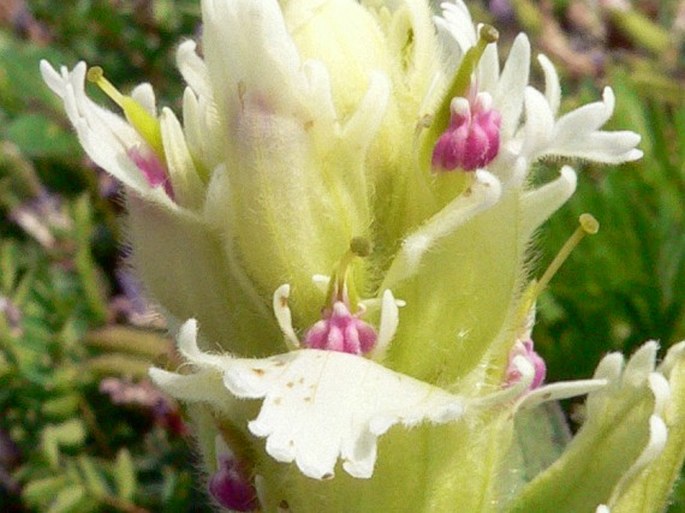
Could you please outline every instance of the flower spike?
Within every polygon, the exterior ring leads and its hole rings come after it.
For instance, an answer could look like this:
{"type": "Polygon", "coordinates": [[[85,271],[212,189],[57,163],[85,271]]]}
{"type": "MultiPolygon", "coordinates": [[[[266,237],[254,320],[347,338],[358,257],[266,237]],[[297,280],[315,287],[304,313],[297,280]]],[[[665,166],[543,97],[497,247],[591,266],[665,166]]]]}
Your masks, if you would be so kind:
{"type": "MultiPolygon", "coordinates": [[[[623,511],[622,502],[664,458],[656,457],[678,443],[684,346],[656,366],[656,343],[648,343],[625,364],[620,355],[607,355],[592,380],[545,384],[546,367],[531,338],[536,300],[574,245],[598,227],[588,215],[538,282],[529,280],[534,233],[576,190],[577,173],[563,165],[558,178],[537,187],[534,163],[559,156],[615,163],[639,157],[637,134],[602,130],[617,102],[609,87],[600,100],[567,113],[561,112],[561,83],[549,59],[537,58],[545,79],[544,90],[529,85],[532,45],[525,34],[517,35],[501,67],[495,28],[474,23],[463,0],[445,0],[437,17],[426,0],[201,0],[202,40],[181,42],[175,57],[185,83],[181,114],[157,106],[151,85],[142,83],[126,96],[106,79],[101,68],[79,63],[71,70],[40,63],[45,82],[60,98],[88,156],[124,184],[133,264],[172,326],[180,326],[176,344],[183,363],[176,369],[150,369],[150,376],[158,386],[186,404],[206,470],[207,490],[216,505],[234,511],[298,513],[454,512],[565,513],[623,511]],[[573,441],[544,402],[588,393],[586,421],[573,441]],[[86,79],[95,83],[119,106],[110,112],[86,96],[86,79]],[[420,481],[417,494],[398,494],[396,488],[420,481]]],[[[667,461],[674,476],[682,461],[667,461]]]]}

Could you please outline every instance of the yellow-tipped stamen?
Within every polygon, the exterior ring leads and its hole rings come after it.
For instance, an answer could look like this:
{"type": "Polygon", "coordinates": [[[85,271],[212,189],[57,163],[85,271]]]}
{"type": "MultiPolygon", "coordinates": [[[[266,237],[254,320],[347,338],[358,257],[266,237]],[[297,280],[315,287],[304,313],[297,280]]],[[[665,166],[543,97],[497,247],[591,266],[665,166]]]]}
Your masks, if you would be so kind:
{"type": "Polygon", "coordinates": [[[348,277],[351,264],[356,257],[364,258],[371,254],[372,248],[371,242],[367,239],[363,237],[354,237],[350,242],[350,246],[348,250],[341,258],[336,267],[329,285],[327,296],[327,303],[331,303],[338,300],[342,300],[345,294],[352,305],[356,304],[356,294],[351,283],[348,285],[348,277]]]}
{"type": "Polygon", "coordinates": [[[449,126],[451,114],[451,103],[453,98],[467,96],[471,83],[471,77],[488,45],[497,42],[499,37],[498,31],[490,25],[483,25],[480,30],[478,39],[475,46],[471,47],[464,56],[455,75],[445,93],[434,115],[428,118],[423,118],[422,123],[427,127],[420,154],[421,162],[430,162],[433,149],[438,139],[449,126]]]}
{"type": "Polygon", "coordinates": [[[102,68],[98,66],[95,66],[88,69],[87,76],[87,80],[95,84],[109,97],[118,105],[123,109],[124,107],[124,95],[119,92],[111,82],[104,77],[104,72],[102,68]]]}
{"type": "Polygon", "coordinates": [[[519,317],[520,321],[518,325],[523,327],[526,323],[525,319],[529,316],[530,311],[540,295],[560,268],[570,255],[575,248],[583,239],[587,235],[595,235],[599,230],[599,223],[594,216],[588,213],[584,213],[579,216],[579,226],[567,240],[545,271],[540,279],[532,282],[529,288],[524,295],[521,306],[522,306],[519,317]]]}
{"type": "Polygon", "coordinates": [[[587,235],[593,235],[597,233],[599,229],[599,223],[590,213],[584,213],[579,218],[579,226],[563,246],[536,284],[534,297],[537,298],[541,292],[545,289],[553,277],[583,238],[587,235]]]}
{"type": "Polygon", "coordinates": [[[477,43],[466,52],[454,77],[443,99],[434,119],[434,124],[444,124],[443,130],[449,124],[450,112],[450,105],[453,98],[458,97],[465,97],[469,90],[471,83],[471,77],[480,61],[485,50],[489,44],[497,42],[499,37],[498,31],[493,27],[489,25],[483,25],[480,30],[477,43]]]}
{"type": "Polygon", "coordinates": [[[117,90],[115,86],[104,77],[104,73],[102,67],[94,66],[89,69],[87,73],[87,79],[96,85],[123,110],[128,121],[138,133],[148,144],[162,162],[165,162],[165,158],[160,125],[158,119],[152,115],[141,105],[131,97],[123,94],[117,90]]]}

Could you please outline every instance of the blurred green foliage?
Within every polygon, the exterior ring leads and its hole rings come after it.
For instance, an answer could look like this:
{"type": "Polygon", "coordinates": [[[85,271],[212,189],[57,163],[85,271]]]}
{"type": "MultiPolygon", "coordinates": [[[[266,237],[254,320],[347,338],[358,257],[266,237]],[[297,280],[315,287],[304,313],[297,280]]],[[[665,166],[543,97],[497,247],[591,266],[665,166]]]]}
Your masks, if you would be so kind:
{"type": "Polygon", "coordinates": [[[142,384],[150,363],[166,358],[171,346],[162,333],[114,326],[131,309],[117,276],[120,203],[112,184],[86,159],[55,97],[44,85],[37,70],[39,59],[71,65],[82,58],[105,66],[110,77],[125,88],[145,77],[156,84],[158,93],[176,99],[183,86],[173,64],[173,50],[182,34],[192,35],[198,28],[198,2],[135,2],[79,1],[59,3],[39,0],[31,3],[7,1],[0,8],[0,272],[0,510],[4,512],[124,512],[128,513],[210,511],[198,484],[178,407],[142,384]],[[107,377],[115,379],[106,391],[103,386],[107,377]]]}
{"type": "MultiPolygon", "coordinates": [[[[193,471],[177,406],[154,394],[144,383],[145,368],[172,355],[162,331],[144,331],[120,325],[133,319],[136,298],[121,280],[119,205],[114,184],[86,159],[57,102],[38,76],[39,59],[71,66],[80,59],[104,67],[109,78],[125,91],[138,82],[151,81],[161,103],[177,110],[183,84],[172,61],[176,43],[199,34],[199,0],[73,0],[57,3],[50,0],[4,0],[0,5],[0,322],[0,509],[4,512],[170,512],[209,511],[193,471]],[[137,394],[138,400],[121,400],[102,387],[109,376],[115,388],[137,394]]],[[[550,380],[589,376],[603,353],[613,350],[628,352],[648,338],[658,338],[665,347],[685,337],[685,211],[685,103],[683,98],[685,10],[683,1],[634,0],[632,9],[622,13],[585,0],[473,2],[477,19],[495,23],[503,34],[503,44],[522,28],[532,33],[535,48],[548,54],[563,74],[567,107],[598,98],[602,85],[611,83],[618,96],[613,128],[629,128],[643,134],[644,160],[616,169],[583,166],[577,194],[548,224],[540,239],[539,273],[573,231],[580,213],[590,211],[603,223],[599,234],[581,243],[540,300],[539,320],[534,336],[549,365],[550,380]]],[[[550,179],[559,167],[557,162],[539,165],[539,180],[550,179]]],[[[685,492],[677,492],[671,512],[685,511],[685,492]]]]}

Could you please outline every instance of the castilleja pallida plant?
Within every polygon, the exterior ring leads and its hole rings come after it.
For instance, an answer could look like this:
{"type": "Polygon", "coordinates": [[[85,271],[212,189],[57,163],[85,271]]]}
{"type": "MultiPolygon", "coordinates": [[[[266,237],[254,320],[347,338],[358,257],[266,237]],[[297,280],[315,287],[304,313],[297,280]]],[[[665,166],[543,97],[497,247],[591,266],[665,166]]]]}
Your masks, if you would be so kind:
{"type": "Polygon", "coordinates": [[[545,384],[545,364],[530,339],[536,299],[574,244],[599,227],[590,215],[581,216],[579,228],[546,273],[536,281],[527,265],[534,232],[575,192],[576,172],[566,165],[550,183],[532,187],[533,164],[549,157],[619,163],[640,158],[636,133],[602,131],[614,108],[614,95],[608,87],[600,100],[560,116],[560,84],[552,63],[542,55],[536,60],[545,76],[544,92],[529,86],[530,44],[525,35],[517,36],[502,66],[494,27],[475,26],[462,0],[446,3],[435,18],[425,0],[202,0],[202,49],[189,39],[178,46],[178,66],[186,82],[182,122],[169,108],[158,110],[151,86],[143,83],[126,96],[107,80],[102,69],[81,64],[57,71],[44,61],[41,68],[47,85],[60,97],[88,155],[126,186],[128,235],[137,272],[169,320],[185,364],[173,369],[151,368],[150,375],[160,388],[187,404],[211,498],[223,510],[304,513],[480,513],[499,512],[610,513],[662,511],[683,456],[683,345],[674,346],[657,366],[657,343],[646,343],[626,363],[620,354],[608,354],[587,381],[545,384]],[[547,402],[588,393],[584,424],[569,441],[547,402]],[[111,111],[91,101],[85,93],[87,81],[101,88],[118,106],[111,111]]]}

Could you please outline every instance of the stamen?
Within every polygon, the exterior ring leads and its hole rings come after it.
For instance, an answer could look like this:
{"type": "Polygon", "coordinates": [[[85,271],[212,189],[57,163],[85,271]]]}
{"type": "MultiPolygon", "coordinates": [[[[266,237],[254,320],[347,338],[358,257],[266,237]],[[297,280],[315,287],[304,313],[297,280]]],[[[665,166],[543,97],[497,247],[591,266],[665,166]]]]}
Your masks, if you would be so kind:
{"type": "Polygon", "coordinates": [[[124,95],[120,93],[112,83],[104,77],[104,72],[102,68],[98,66],[94,66],[87,70],[87,80],[95,84],[109,97],[119,106],[124,110],[124,103],[125,99],[124,95]]]}
{"type": "Polygon", "coordinates": [[[519,319],[517,324],[521,332],[518,336],[525,339],[530,337],[530,332],[532,329],[531,314],[534,310],[537,299],[547,286],[551,280],[575,248],[586,235],[595,235],[599,230],[599,222],[590,213],[584,213],[579,216],[579,226],[564,244],[559,252],[547,268],[540,279],[532,282],[523,295],[518,315],[519,319]]]}
{"type": "Polygon", "coordinates": [[[158,119],[149,113],[146,109],[130,96],[124,95],[116,89],[116,87],[104,77],[104,73],[101,67],[96,66],[89,69],[87,73],[87,78],[90,82],[94,83],[123,110],[128,121],[138,133],[152,149],[162,162],[166,162],[164,151],[160,125],[158,119]]]}
{"type": "Polygon", "coordinates": [[[595,235],[599,230],[599,222],[590,213],[584,213],[579,218],[580,225],[562,247],[559,252],[550,264],[540,279],[535,285],[533,297],[535,300],[549,283],[553,277],[583,238],[587,235],[595,235]]]}
{"type": "Polygon", "coordinates": [[[352,304],[356,304],[356,293],[348,284],[348,277],[350,266],[353,261],[357,256],[363,258],[370,255],[372,250],[372,245],[370,241],[363,237],[358,236],[351,239],[349,249],[342,257],[333,273],[332,279],[330,281],[327,297],[327,302],[331,304],[335,301],[348,301],[352,304]]]}
{"type": "Polygon", "coordinates": [[[434,124],[442,124],[442,130],[448,125],[450,114],[450,105],[454,97],[465,97],[471,84],[471,77],[475,70],[485,50],[489,44],[497,42],[499,37],[498,31],[493,27],[489,25],[483,25],[480,30],[477,43],[466,52],[458,69],[445,95],[434,120],[434,124]]]}
{"type": "Polygon", "coordinates": [[[358,236],[353,238],[350,243],[350,252],[357,256],[362,257],[366,257],[370,255],[372,250],[372,245],[370,241],[366,238],[358,236]]]}
{"type": "Polygon", "coordinates": [[[474,72],[488,45],[497,42],[499,34],[495,28],[489,25],[484,25],[480,28],[478,42],[466,52],[455,75],[445,93],[442,100],[429,125],[423,141],[420,154],[422,163],[431,161],[431,156],[436,143],[440,137],[449,126],[451,115],[451,103],[454,98],[467,96],[471,83],[471,77],[474,72]]]}

